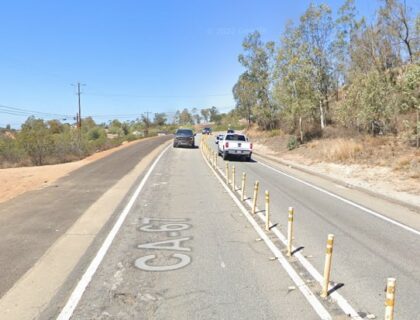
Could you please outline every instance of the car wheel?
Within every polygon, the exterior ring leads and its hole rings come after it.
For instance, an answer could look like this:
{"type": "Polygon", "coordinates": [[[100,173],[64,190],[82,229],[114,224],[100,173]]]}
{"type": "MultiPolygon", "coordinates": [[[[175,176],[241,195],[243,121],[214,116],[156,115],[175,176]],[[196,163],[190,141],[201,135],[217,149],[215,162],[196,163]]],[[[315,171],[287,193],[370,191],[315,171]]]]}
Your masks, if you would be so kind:
{"type": "Polygon", "coordinates": [[[223,160],[227,160],[228,159],[228,155],[227,152],[223,152],[223,160]]]}
{"type": "Polygon", "coordinates": [[[246,159],[247,162],[250,162],[251,160],[251,156],[247,156],[246,159]]]}
{"type": "Polygon", "coordinates": [[[177,146],[174,142],[173,147],[174,148],[178,147],[177,146]]]}
{"type": "Polygon", "coordinates": [[[195,148],[195,144],[193,143],[191,146],[191,148],[195,148]]]}

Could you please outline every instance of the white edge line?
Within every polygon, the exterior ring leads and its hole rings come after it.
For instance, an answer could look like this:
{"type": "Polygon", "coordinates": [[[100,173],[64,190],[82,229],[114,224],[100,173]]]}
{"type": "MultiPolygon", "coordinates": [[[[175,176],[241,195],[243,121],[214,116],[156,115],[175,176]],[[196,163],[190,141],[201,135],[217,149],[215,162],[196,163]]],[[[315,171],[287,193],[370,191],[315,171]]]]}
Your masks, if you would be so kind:
{"type": "MultiPolygon", "coordinates": [[[[348,302],[342,295],[335,291],[329,295],[336,301],[338,305],[343,311],[346,315],[350,315],[351,319],[357,320],[361,320],[361,317],[348,302]]],[[[300,252],[296,252],[293,256],[297,258],[302,265],[311,275],[318,283],[322,284],[323,277],[316,269],[300,252]]],[[[277,227],[272,227],[271,229],[274,233],[284,245],[287,245],[287,240],[286,238],[277,227]]],[[[262,213],[258,207],[256,207],[256,211],[258,216],[264,223],[265,217],[262,213]]],[[[253,203],[248,199],[244,202],[251,208],[253,203]]],[[[217,169],[220,174],[226,178],[224,173],[218,166],[217,169]]],[[[240,195],[241,189],[235,191],[240,195]]],[[[293,245],[292,250],[296,249],[293,245]]]]}
{"type": "MultiPolygon", "coordinates": [[[[336,291],[328,295],[333,298],[346,315],[350,315],[352,319],[362,319],[360,316],[348,302],[345,298],[336,291]]],[[[297,258],[302,265],[311,275],[318,283],[322,284],[323,277],[316,269],[300,252],[297,252],[292,255],[297,258]]],[[[275,227],[270,228],[274,233],[284,245],[287,245],[287,240],[285,236],[275,227]]],[[[263,222],[265,218],[263,214],[258,209],[258,216],[263,222]]],[[[296,249],[293,245],[292,251],[296,249]]]]}
{"type": "Polygon", "coordinates": [[[379,213],[351,201],[333,193],[300,179],[286,173],[282,171],[272,167],[258,160],[258,164],[259,164],[294,180],[306,185],[337,199],[342,201],[357,208],[378,218],[400,227],[417,235],[420,235],[420,231],[408,226],[393,219],[386,217],[379,213]]]}
{"type": "Polygon", "coordinates": [[[160,154],[153,163],[140,183],[132,196],[118,218],[118,219],[109,233],[95,257],[92,261],[75,288],[64,307],[57,318],[57,320],[67,320],[71,318],[75,309],[77,306],[85,290],[106,254],[119,230],[140,193],[155,167],[164,154],[170,148],[169,144],[160,154]]]}
{"type": "Polygon", "coordinates": [[[234,194],[224,182],[209,163],[204,155],[204,159],[206,163],[214,173],[216,177],[241,211],[247,218],[250,223],[259,235],[264,241],[273,254],[276,256],[277,260],[288,274],[293,281],[316,312],[320,317],[322,319],[332,319],[332,317],[310,289],[309,289],[307,285],[300,277],[286,259],[278,248],[274,244],[251,216],[247,210],[234,194]]]}

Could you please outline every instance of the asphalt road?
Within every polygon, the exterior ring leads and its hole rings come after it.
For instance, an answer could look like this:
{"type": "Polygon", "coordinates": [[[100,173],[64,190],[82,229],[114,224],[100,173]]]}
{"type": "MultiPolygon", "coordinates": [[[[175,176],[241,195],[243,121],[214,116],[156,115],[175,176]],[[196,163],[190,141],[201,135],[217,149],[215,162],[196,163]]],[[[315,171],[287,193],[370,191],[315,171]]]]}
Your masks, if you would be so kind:
{"type": "MultiPolygon", "coordinates": [[[[14,297],[23,298],[25,294],[11,295],[6,291],[18,281],[27,270],[35,265],[41,266],[49,261],[43,254],[64,248],[56,245],[68,229],[76,230],[77,239],[89,236],[95,239],[59,291],[51,289],[52,299],[34,308],[40,308],[37,316],[13,318],[2,313],[0,319],[56,319],[68,301],[79,294],[81,298],[70,313],[73,319],[348,319],[334,299],[319,298],[319,286],[295,257],[283,258],[284,246],[273,231],[264,231],[263,222],[250,214],[204,160],[200,149],[176,148],[169,147],[145,173],[142,168],[134,170],[143,158],[151,158],[151,151],[169,139],[164,137],[142,142],[83,168],[58,181],[57,185],[23,195],[0,206],[0,245],[2,273],[0,279],[2,295],[7,292],[8,302],[0,306],[13,306],[14,297]],[[98,234],[89,234],[89,227],[74,228],[89,214],[98,217],[95,204],[105,197],[105,205],[117,199],[105,225],[98,234]],[[101,251],[104,255],[91,279],[85,274],[101,251]],[[108,251],[103,251],[102,241],[111,234],[120,221],[121,227],[114,234],[108,251]],[[80,292],[77,283],[80,278],[88,279],[80,292]],[[129,175],[134,183],[122,182],[129,175]]],[[[394,210],[402,208],[312,177],[298,176],[312,184],[303,183],[289,175],[288,169],[255,157],[253,162],[227,161],[236,168],[236,185],[240,185],[241,172],[247,172],[246,194],[250,196],[254,180],[260,181],[259,208],[263,208],[263,190],[270,190],[272,221],[281,232],[286,233],[287,207],[295,207],[295,245],[317,270],[322,274],[327,233],[335,233],[332,280],[337,290],[363,319],[372,314],[382,319],[386,278],[391,276],[397,279],[396,319],[420,320],[419,298],[420,294],[420,235],[368,213],[364,207],[372,209],[389,217],[394,210]],[[345,201],[327,193],[324,189],[351,200],[345,201]]],[[[401,212],[402,222],[417,227],[418,217],[414,212],[401,212]]],[[[219,156],[217,165],[224,170],[225,163],[219,156]]],[[[96,218],[88,218],[87,222],[96,224],[96,218]]],[[[216,146],[210,138],[209,146],[216,146]]],[[[35,290],[28,286],[22,290],[35,290]]],[[[52,267],[51,280],[55,276],[52,267]]]]}
{"type": "MultiPolygon", "coordinates": [[[[295,245],[304,247],[302,252],[310,257],[310,261],[322,275],[327,235],[331,233],[335,235],[335,241],[333,261],[332,281],[344,285],[338,290],[362,316],[373,314],[381,319],[384,311],[386,277],[393,277],[397,279],[397,297],[395,311],[395,319],[420,319],[420,235],[372,215],[359,207],[359,205],[397,221],[402,217],[410,217],[402,221],[415,229],[419,226],[420,218],[419,214],[371,196],[365,196],[337,185],[327,183],[321,179],[311,177],[312,183],[326,189],[347,199],[354,199],[348,203],[284,174],[290,174],[288,168],[254,156],[254,161],[249,163],[233,159],[225,161],[218,157],[219,167],[224,169],[226,163],[235,167],[237,175],[236,185],[240,186],[240,177],[244,171],[247,175],[246,191],[250,196],[254,181],[259,180],[260,184],[259,199],[258,203],[260,208],[264,208],[263,200],[263,191],[269,190],[271,197],[272,221],[283,234],[287,234],[287,213],[289,205],[295,208],[295,245]]],[[[215,151],[217,146],[211,136],[209,144],[215,151]]]]}
{"type": "Polygon", "coordinates": [[[296,288],[290,288],[294,284],[277,262],[269,259],[273,255],[262,241],[256,241],[257,234],[205,163],[199,149],[175,148],[170,147],[158,163],[133,207],[91,282],[84,293],[71,319],[320,319],[310,305],[296,288]]]}
{"type": "Polygon", "coordinates": [[[167,136],[141,141],[72,172],[67,176],[60,179],[53,185],[43,189],[26,193],[6,202],[0,204],[0,271],[0,298],[6,293],[26,271],[30,269],[56,240],[103,194],[132,169],[138,162],[155,148],[171,138],[167,136]]]}

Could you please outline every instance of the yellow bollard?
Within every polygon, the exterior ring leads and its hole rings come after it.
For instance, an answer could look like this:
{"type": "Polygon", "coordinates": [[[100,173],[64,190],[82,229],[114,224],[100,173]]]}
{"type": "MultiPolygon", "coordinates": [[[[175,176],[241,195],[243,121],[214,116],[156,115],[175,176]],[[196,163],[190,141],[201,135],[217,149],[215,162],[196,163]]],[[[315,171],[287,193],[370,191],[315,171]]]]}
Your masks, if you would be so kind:
{"type": "Polygon", "coordinates": [[[246,174],[244,171],[242,177],[241,192],[241,200],[244,201],[245,199],[245,192],[246,178],[246,174]]]}
{"type": "Polygon", "coordinates": [[[287,252],[287,256],[291,256],[292,254],[292,248],[293,230],[294,211],[294,209],[293,207],[289,207],[288,214],[288,231],[287,252]]]}
{"type": "Polygon", "coordinates": [[[232,165],[232,188],[234,192],[236,187],[235,184],[235,165],[232,165]]]}
{"type": "Polygon", "coordinates": [[[269,231],[270,229],[270,205],[269,207],[270,201],[269,193],[266,189],[265,194],[265,216],[266,220],[265,223],[265,227],[266,231],[269,231]]]}
{"type": "Polygon", "coordinates": [[[257,199],[259,186],[259,181],[256,181],[254,185],[253,203],[252,206],[252,213],[255,214],[256,208],[257,199]]]}
{"type": "Polygon", "coordinates": [[[395,289],[396,279],[394,278],[388,278],[387,281],[386,295],[385,308],[385,320],[393,320],[394,318],[394,314],[395,294],[395,289]]]}
{"type": "Polygon", "coordinates": [[[229,165],[227,162],[225,166],[225,172],[226,182],[229,186],[229,165]]]}
{"type": "Polygon", "coordinates": [[[322,289],[321,293],[321,297],[326,298],[328,295],[328,288],[330,280],[331,267],[332,259],[333,246],[334,242],[334,235],[329,233],[328,237],[326,249],[326,256],[324,268],[324,275],[322,289]]]}

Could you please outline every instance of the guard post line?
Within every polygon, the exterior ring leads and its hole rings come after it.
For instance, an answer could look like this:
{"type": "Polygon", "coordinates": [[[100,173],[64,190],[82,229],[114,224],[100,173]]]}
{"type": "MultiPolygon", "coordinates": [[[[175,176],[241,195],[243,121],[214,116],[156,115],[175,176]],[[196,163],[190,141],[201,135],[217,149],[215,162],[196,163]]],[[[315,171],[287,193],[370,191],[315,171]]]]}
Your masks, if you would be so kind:
{"type": "Polygon", "coordinates": [[[245,199],[245,190],[246,178],[246,174],[247,173],[243,172],[242,177],[241,192],[241,200],[244,201],[245,199]]]}
{"type": "Polygon", "coordinates": [[[294,209],[293,207],[289,207],[288,212],[288,227],[287,236],[288,234],[287,243],[287,256],[289,256],[289,258],[292,254],[292,244],[293,234],[294,228],[293,230],[294,213],[294,209]]]}
{"type": "Polygon", "coordinates": [[[265,192],[265,219],[266,217],[265,223],[265,227],[266,231],[269,231],[270,229],[270,199],[269,192],[267,189],[265,192]]]}
{"type": "Polygon", "coordinates": [[[326,256],[324,268],[324,273],[323,282],[322,286],[321,297],[326,298],[328,295],[328,288],[330,280],[331,267],[332,259],[333,246],[334,242],[334,236],[333,234],[329,234],[328,236],[326,250],[326,256]]]}
{"type": "Polygon", "coordinates": [[[214,153],[214,161],[215,165],[214,165],[216,169],[217,167],[217,155],[218,157],[216,150],[214,153]]]}
{"type": "Polygon", "coordinates": [[[225,165],[225,172],[226,182],[229,186],[229,165],[227,162],[225,165]]]}
{"type": "Polygon", "coordinates": [[[387,281],[386,293],[385,310],[385,320],[393,320],[394,318],[394,314],[395,294],[395,289],[396,279],[394,278],[388,278],[387,281]]]}
{"type": "Polygon", "coordinates": [[[232,165],[232,181],[231,179],[232,183],[232,190],[235,191],[235,165],[232,165]]]}
{"type": "Polygon", "coordinates": [[[254,185],[253,203],[252,206],[252,213],[255,214],[256,208],[257,199],[259,186],[259,181],[257,180],[254,185]]]}

